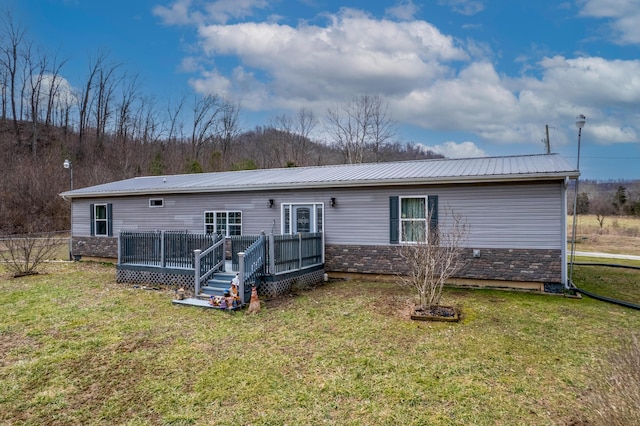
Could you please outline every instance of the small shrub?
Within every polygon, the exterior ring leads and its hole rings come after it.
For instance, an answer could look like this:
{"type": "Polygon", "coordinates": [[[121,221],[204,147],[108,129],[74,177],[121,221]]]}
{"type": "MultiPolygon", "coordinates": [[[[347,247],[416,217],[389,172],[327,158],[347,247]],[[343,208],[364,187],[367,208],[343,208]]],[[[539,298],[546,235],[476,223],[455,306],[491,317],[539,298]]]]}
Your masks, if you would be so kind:
{"type": "Polygon", "coordinates": [[[640,376],[640,338],[636,335],[624,340],[620,349],[615,352],[602,364],[597,372],[596,384],[591,398],[596,424],[616,426],[640,425],[640,376]]]}
{"type": "Polygon", "coordinates": [[[66,244],[68,240],[63,238],[58,238],[55,232],[31,232],[18,235],[14,234],[10,235],[8,234],[2,235],[0,239],[0,259],[5,265],[8,270],[13,273],[14,277],[30,275],[37,273],[37,269],[40,265],[51,257],[61,246],[66,244]]]}

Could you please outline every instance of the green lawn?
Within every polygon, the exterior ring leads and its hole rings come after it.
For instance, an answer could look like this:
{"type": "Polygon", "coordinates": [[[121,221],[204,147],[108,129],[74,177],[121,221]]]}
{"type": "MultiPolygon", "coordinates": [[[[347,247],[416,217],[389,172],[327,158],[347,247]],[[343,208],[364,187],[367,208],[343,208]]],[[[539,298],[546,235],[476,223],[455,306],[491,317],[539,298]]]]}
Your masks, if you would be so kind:
{"type": "MultiPolygon", "coordinates": [[[[46,265],[47,273],[13,280],[0,269],[0,424],[139,424],[365,425],[566,425],[590,419],[589,395],[594,367],[633,330],[640,330],[640,312],[586,298],[579,299],[500,291],[447,289],[442,301],[462,307],[463,319],[460,323],[430,323],[407,320],[411,294],[391,283],[336,281],[305,293],[263,303],[263,310],[255,316],[171,305],[172,292],[136,289],[114,283],[114,267],[83,263],[46,265]]],[[[576,267],[574,281],[578,282],[585,267],[576,267]]],[[[638,285],[629,292],[635,298],[640,292],[638,285]]]]}

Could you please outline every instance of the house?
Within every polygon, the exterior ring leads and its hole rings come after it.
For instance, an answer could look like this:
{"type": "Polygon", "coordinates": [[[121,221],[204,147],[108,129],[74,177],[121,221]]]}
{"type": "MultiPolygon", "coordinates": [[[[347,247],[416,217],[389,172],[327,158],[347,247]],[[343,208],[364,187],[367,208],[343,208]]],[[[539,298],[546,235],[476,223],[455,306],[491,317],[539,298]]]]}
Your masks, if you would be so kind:
{"type": "Polygon", "coordinates": [[[431,212],[436,219],[439,212],[447,210],[463,217],[469,228],[464,247],[465,266],[454,280],[460,284],[557,291],[567,285],[566,250],[567,184],[569,179],[577,179],[580,173],[558,154],[427,160],[273,169],[194,174],[139,177],[65,192],[60,195],[72,203],[72,253],[77,258],[116,258],[118,254],[118,235],[123,231],[187,231],[191,233],[218,233],[226,236],[322,232],[325,239],[324,268],[330,275],[357,274],[393,275],[402,271],[397,251],[400,245],[412,241],[411,233],[402,231],[418,224],[423,227],[431,212]]]}

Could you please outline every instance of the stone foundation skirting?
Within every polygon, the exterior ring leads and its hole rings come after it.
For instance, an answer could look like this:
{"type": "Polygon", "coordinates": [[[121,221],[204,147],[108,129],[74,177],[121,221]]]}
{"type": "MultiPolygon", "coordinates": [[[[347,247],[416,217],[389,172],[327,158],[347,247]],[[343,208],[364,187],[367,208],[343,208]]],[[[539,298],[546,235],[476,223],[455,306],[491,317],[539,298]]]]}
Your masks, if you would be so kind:
{"type": "MultiPolygon", "coordinates": [[[[463,268],[456,274],[456,278],[480,280],[527,282],[552,283],[560,283],[562,279],[562,260],[561,250],[507,249],[498,249],[479,248],[475,249],[464,249],[462,257],[464,264],[463,268]],[[474,257],[474,250],[478,250],[477,257],[474,257]]],[[[401,246],[327,245],[325,249],[325,268],[328,272],[389,275],[405,274],[409,271],[398,252],[401,246]]]]}
{"type": "Polygon", "coordinates": [[[107,258],[118,259],[118,237],[94,237],[72,237],[72,253],[74,257],[79,260],[83,257],[98,258],[107,258]]]}

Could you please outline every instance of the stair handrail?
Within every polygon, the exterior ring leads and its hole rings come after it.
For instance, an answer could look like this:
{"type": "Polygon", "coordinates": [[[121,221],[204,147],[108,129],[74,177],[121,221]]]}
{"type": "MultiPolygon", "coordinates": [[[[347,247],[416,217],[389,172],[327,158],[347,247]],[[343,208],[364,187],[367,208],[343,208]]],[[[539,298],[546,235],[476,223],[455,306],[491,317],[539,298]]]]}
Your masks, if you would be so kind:
{"type": "Polygon", "coordinates": [[[214,273],[221,270],[224,271],[224,243],[225,239],[220,235],[215,234],[214,241],[206,250],[194,250],[194,274],[195,278],[194,287],[194,291],[197,296],[200,293],[201,283],[214,273]],[[203,267],[208,269],[203,273],[202,271],[203,267]],[[213,253],[213,257],[209,256],[213,253]],[[211,260],[208,263],[207,260],[211,260]]]}
{"type": "Polygon", "coordinates": [[[247,282],[254,282],[259,273],[263,273],[266,264],[265,253],[265,246],[266,236],[263,234],[243,252],[238,252],[239,264],[239,292],[242,306],[246,303],[245,284],[247,282]]]}

